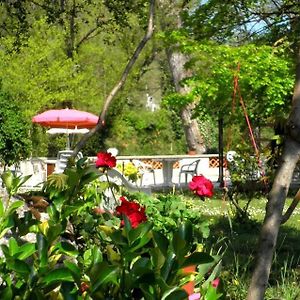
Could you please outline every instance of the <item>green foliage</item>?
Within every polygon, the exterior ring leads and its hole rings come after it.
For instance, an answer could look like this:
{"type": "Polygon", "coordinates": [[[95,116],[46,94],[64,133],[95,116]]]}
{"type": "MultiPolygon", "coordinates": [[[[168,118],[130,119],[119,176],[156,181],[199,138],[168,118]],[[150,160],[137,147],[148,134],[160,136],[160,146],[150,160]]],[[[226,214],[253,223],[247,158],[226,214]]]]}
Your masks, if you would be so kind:
{"type": "Polygon", "coordinates": [[[3,185],[6,189],[7,193],[6,197],[0,198],[0,238],[2,238],[9,230],[15,226],[15,222],[14,217],[16,210],[24,204],[23,201],[12,201],[12,197],[17,193],[19,189],[31,176],[19,177],[21,176],[15,176],[10,170],[2,173],[1,178],[3,185]]]}
{"type": "Polygon", "coordinates": [[[193,113],[201,125],[203,135],[209,140],[209,148],[217,148],[217,133],[207,136],[211,122],[216,127],[218,117],[223,117],[227,142],[232,147],[247,142],[239,132],[247,131],[244,112],[241,106],[245,104],[247,113],[253,128],[282,119],[286,118],[290,105],[294,81],[292,60],[288,55],[288,46],[285,42],[276,47],[249,45],[239,46],[219,45],[213,42],[199,43],[184,38],[181,42],[181,50],[191,57],[186,67],[193,71],[194,75],[182,82],[190,88],[191,92],[185,97],[172,93],[164,97],[163,103],[180,114],[180,109],[185,105],[193,100],[196,106],[193,113]],[[234,79],[236,75],[238,79],[238,86],[235,86],[234,79]]]}
{"type": "Polygon", "coordinates": [[[184,95],[179,94],[177,93],[173,93],[175,94],[170,94],[165,97],[164,98],[162,104],[168,107],[170,107],[179,111],[184,107],[194,101],[194,96],[190,94],[184,95]]]}
{"type": "MultiPolygon", "coordinates": [[[[41,195],[49,202],[47,209],[48,219],[43,221],[35,219],[32,223],[32,216],[29,210],[24,217],[18,217],[14,210],[24,202],[15,202],[6,208],[0,205],[0,218],[2,231],[10,228],[14,234],[9,240],[7,245],[1,245],[3,255],[0,259],[0,273],[2,280],[0,287],[1,299],[21,298],[26,299],[101,299],[169,299],[186,299],[188,294],[181,288],[190,278],[190,274],[184,273],[183,268],[194,265],[204,266],[208,270],[199,274],[199,285],[206,281],[206,273],[213,270],[219,258],[197,250],[193,226],[188,218],[176,224],[176,228],[165,235],[159,230],[153,230],[153,222],[147,221],[132,229],[128,219],[124,216],[124,226],[120,227],[120,218],[107,212],[99,213],[96,209],[102,198],[95,198],[109,186],[108,182],[96,183],[103,174],[83,158],[74,166],[68,167],[64,173],[51,176],[45,184],[41,195]],[[26,243],[22,237],[23,232],[34,234],[35,240],[26,243]],[[6,219],[13,213],[16,223],[7,223],[6,219]]],[[[200,290],[203,295],[207,294],[207,299],[217,299],[219,295],[209,288],[200,290]]],[[[8,173],[5,183],[9,190],[13,181],[8,173]]]]}
{"type": "Polygon", "coordinates": [[[241,94],[246,105],[250,119],[254,120],[258,119],[262,122],[275,115],[278,117],[285,115],[290,102],[294,80],[292,73],[292,62],[285,54],[285,45],[276,48],[265,46],[259,47],[251,44],[238,47],[232,47],[225,45],[202,44],[194,48],[194,57],[190,63],[197,71],[197,75],[189,80],[189,84],[193,89],[193,93],[200,98],[198,109],[218,115],[221,112],[224,117],[237,120],[243,120],[243,114],[239,103],[241,94]],[[235,90],[236,94],[235,104],[232,104],[232,96],[234,92],[234,86],[233,77],[238,75],[239,83],[239,90],[235,90]],[[240,64],[240,70],[238,70],[238,64],[240,64]]]}
{"type": "Polygon", "coordinates": [[[22,111],[15,100],[8,94],[1,92],[0,95],[0,162],[6,165],[11,165],[18,162],[23,159],[29,157],[31,152],[30,127],[22,111]]]}
{"type": "Polygon", "coordinates": [[[245,223],[249,222],[249,209],[251,201],[258,196],[268,192],[269,187],[268,180],[269,171],[266,166],[260,160],[259,162],[257,157],[246,152],[242,152],[235,155],[233,160],[235,161],[229,162],[228,169],[230,173],[231,185],[227,193],[228,198],[230,202],[233,206],[235,220],[240,223],[245,223]],[[248,200],[246,204],[242,206],[239,200],[242,198],[248,200]]]}
{"type": "Polygon", "coordinates": [[[30,36],[25,44],[21,46],[16,52],[13,47],[13,37],[2,38],[2,49],[0,52],[1,69],[0,74],[2,85],[2,91],[10,93],[26,116],[32,116],[44,107],[55,103],[77,98],[80,94],[85,85],[82,75],[76,68],[76,61],[66,58],[64,51],[64,36],[59,28],[47,25],[44,19],[35,22],[30,36]]]}
{"type": "Polygon", "coordinates": [[[147,154],[151,155],[162,153],[167,154],[182,153],[183,151],[182,135],[178,134],[172,130],[172,123],[170,114],[165,110],[162,109],[154,112],[142,111],[123,111],[124,114],[115,120],[113,129],[112,127],[106,142],[107,147],[117,147],[122,155],[129,155],[130,153],[139,154],[147,154]]]}
{"type": "Polygon", "coordinates": [[[194,233],[198,241],[204,238],[205,239],[209,237],[209,224],[207,221],[203,221],[201,216],[194,208],[194,204],[191,202],[184,202],[181,196],[169,194],[170,195],[158,195],[156,198],[141,194],[133,195],[134,198],[138,198],[141,203],[147,207],[147,214],[149,218],[153,223],[155,229],[168,235],[176,229],[179,223],[187,221],[191,221],[194,226],[194,233]]]}

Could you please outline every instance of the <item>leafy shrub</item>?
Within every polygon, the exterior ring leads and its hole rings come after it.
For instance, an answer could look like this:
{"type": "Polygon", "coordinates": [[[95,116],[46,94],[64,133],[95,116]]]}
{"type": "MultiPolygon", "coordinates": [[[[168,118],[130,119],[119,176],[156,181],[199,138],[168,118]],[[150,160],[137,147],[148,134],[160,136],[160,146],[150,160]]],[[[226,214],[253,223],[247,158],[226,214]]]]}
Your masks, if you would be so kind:
{"type": "Polygon", "coordinates": [[[19,104],[15,103],[8,94],[0,93],[0,162],[4,163],[4,165],[11,165],[17,162],[30,156],[32,146],[30,138],[29,131],[30,127],[24,115],[19,108],[19,104]]]}
{"type": "Polygon", "coordinates": [[[234,156],[234,161],[230,162],[228,167],[230,174],[231,181],[231,185],[228,190],[227,195],[230,201],[233,205],[235,209],[235,217],[237,221],[244,222],[248,220],[249,216],[248,209],[251,201],[260,194],[268,192],[268,184],[266,175],[267,171],[262,164],[262,162],[259,162],[256,156],[251,155],[248,153],[244,152],[234,156]],[[239,199],[241,196],[245,199],[246,197],[247,201],[243,208],[240,204],[239,199]]]}
{"type": "MultiPolygon", "coordinates": [[[[152,299],[187,299],[187,294],[182,287],[190,278],[190,274],[183,272],[183,268],[192,265],[199,265],[203,272],[196,273],[200,281],[213,280],[216,273],[213,271],[219,259],[197,249],[195,233],[192,223],[184,212],[180,215],[175,214],[176,226],[164,229],[161,222],[161,228],[149,209],[148,222],[143,217],[143,222],[133,229],[129,216],[118,209],[119,214],[99,208],[103,194],[110,183],[94,184],[107,168],[97,169],[84,158],[79,160],[75,166],[68,167],[63,174],[55,174],[49,177],[39,195],[19,194],[17,197],[24,200],[13,201],[12,195],[16,193],[24,180],[15,178],[11,173],[4,182],[10,194],[5,205],[1,202],[0,209],[1,231],[8,240],[7,244],[3,243],[1,247],[3,254],[0,258],[0,276],[2,280],[0,287],[0,299],[152,299]],[[33,210],[27,209],[30,203],[36,203],[36,208],[43,211],[45,207],[37,204],[46,202],[46,218],[42,219],[39,214],[33,214],[33,210]],[[17,210],[22,204],[25,211],[21,216],[17,210]],[[31,241],[25,241],[28,234],[32,236],[31,241]]],[[[211,300],[219,298],[219,294],[209,286],[205,289],[201,287],[201,293],[211,300]]],[[[171,204],[171,196],[166,196],[163,210],[167,216],[167,206],[171,204]]],[[[132,207],[141,208],[143,204],[132,203],[132,207]]],[[[148,215],[148,206],[143,209],[148,215]]]]}

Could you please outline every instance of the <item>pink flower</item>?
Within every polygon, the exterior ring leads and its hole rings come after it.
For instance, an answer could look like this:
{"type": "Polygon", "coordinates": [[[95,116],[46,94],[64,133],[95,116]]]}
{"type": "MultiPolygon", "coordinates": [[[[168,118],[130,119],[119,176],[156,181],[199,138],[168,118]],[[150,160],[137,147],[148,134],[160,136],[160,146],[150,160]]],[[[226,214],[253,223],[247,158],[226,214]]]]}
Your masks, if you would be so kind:
{"type": "Polygon", "coordinates": [[[220,283],[220,280],[221,279],[217,278],[211,282],[212,286],[215,288],[217,288],[218,287],[220,283]]]}
{"type": "Polygon", "coordinates": [[[99,152],[97,155],[96,167],[100,167],[113,168],[116,166],[116,158],[110,153],[103,152],[99,152]]]}
{"type": "Polygon", "coordinates": [[[191,294],[188,299],[191,300],[199,300],[201,298],[201,294],[199,293],[193,293],[195,294],[191,294]]]}
{"type": "MultiPolygon", "coordinates": [[[[129,220],[132,227],[132,228],[136,228],[140,223],[147,221],[147,217],[145,213],[145,207],[140,206],[139,204],[133,201],[128,201],[124,196],[120,197],[121,203],[120,207],[119,205],[116,209],[117,214],[121,215],[125,215],[129,220]]],[[[121,226],[124,226],[124,220],[121,220],[121,226]]]]}
{"type": "Polygon", "coordinates": [[[211,181],[203,176],[204,175],[200,175],[198,176],[194,176],[189,184],[189,188],[196,194],[201,197],[212,197],[213,195],[213,185],[211,181]]]}

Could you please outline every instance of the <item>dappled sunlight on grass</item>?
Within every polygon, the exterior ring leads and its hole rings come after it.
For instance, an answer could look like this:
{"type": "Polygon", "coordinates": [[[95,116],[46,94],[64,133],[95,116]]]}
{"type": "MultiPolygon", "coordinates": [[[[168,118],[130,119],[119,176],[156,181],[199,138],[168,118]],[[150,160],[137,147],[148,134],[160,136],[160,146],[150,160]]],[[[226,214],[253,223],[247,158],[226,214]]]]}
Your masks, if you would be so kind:
{"type": "MultiPolygon", "coordinates": [[[[211,199],[207,199],[203,201],[198,198],[187,195],[184,196],[184,200],[188,203],[190,208],[199,212],[204,217],[209,221],[211,232],[209,239],[207,241],[207,247],[214,249],[220,249],[223,256],[223,269],[221,276],[224,281],[227,293],[227,299],[234,299],[238,300],[246,298],[247,290],[250,276],[253,269],[255,253],[260,230],[265,214],[265,210],[267,199],[262,197],[258,199],[253,199],[249,206],[249,220],[242,222],[237,222],[234,218],[232,207],[229,201],[225,201],[222,194],[217,194],[211,199]]],[[[267,290],[265,299],[279,299],[283,300],[296,299],[300,299],[300,289],[298,285],[300,278],[300,206],[295,209],[291,217],[285,224],[280,227],[276,251],[269,281],[269,286],[267,290]]],[[[290,206],[292,199],[288,198],[285,205],[284,212],[290,206]]],[[[239,200],[239,204],[243,207],[246,203],[246,199],[239,200]]]]}

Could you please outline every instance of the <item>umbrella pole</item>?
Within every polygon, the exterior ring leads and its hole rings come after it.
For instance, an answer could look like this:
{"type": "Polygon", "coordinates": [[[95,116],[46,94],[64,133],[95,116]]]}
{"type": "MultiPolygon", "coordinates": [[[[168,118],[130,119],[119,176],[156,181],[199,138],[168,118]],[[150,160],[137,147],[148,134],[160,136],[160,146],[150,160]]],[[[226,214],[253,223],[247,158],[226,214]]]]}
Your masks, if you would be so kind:
{"type": "Polygon", "coordinates": [[[67,134],[67,139],[66,146],[66,150],[70,150],[70,136],[71,135],[67,134]]]}

